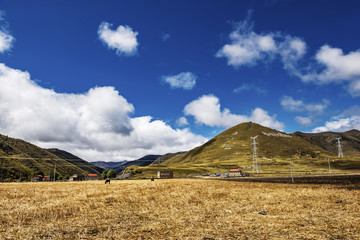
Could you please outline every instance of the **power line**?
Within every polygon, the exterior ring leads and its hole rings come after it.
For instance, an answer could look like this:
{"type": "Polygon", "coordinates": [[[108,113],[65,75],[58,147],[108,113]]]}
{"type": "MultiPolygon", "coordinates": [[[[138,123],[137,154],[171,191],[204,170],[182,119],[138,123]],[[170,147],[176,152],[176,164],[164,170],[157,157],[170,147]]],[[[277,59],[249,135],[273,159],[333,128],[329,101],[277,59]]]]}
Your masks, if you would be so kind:
{"type": "MultiPolygon", "coordinates": [[[[33,157],[35,158],[29,157],[6,157],[0,156],[0,159],[10,159],[31,160],[35,160],[52,161],[56,160],[58,161],[62,160],[73,161],[82,161],[89,162],[83,159],[73,158],[41,158],[33,157]]],[[[148,160],[144,159],[145,160],[138,159],[134,159],[136,160],[122,160],[126,162],[137,161],[152,161],[152,160],[148,160]]],[[[154,161],[157,159],[153,160],[153,162],[154,161]]],[[[122,162],[121,160],[120,162],[122,162]]],[[[90,161],[89,163],[91,163],[90,161]]]]}

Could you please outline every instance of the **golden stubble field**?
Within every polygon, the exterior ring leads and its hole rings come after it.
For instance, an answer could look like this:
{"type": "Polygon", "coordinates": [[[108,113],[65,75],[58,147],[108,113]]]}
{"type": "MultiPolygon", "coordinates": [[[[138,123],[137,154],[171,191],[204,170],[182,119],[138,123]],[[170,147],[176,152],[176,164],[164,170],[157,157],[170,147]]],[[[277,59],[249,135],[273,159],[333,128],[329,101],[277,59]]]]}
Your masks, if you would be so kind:
{"type": "Polygon", "coordinates": [[[351,190],[331,185],[302,185],[230,182],[211,180],[181,179],[172,179],[168,180],[154,180],[112,181],[110,185],[105,185],[103,181],[87,182],[43,183],[0,183],[0,239],[360,239],[360,190],[355,189],[351,190]],[[258,213],[262,210],[266,210],[266,216],[258,213]]]}

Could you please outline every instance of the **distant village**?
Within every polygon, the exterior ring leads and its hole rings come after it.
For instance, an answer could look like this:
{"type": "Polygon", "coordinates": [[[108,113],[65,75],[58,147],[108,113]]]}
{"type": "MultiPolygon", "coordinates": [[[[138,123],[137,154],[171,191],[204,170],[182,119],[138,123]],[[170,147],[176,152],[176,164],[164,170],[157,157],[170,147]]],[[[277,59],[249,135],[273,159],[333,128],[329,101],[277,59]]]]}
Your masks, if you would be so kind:
{"type": "MultiPolygon", "coordinates": [[[[200,176],[221,177],[247,177],[251,175],[248,173],[243,172],[241,169],[237,168],[238,169],[231,169],[227,172],[216,174],[213,173],[203,174],[200,176]]],[[[74,175],[69,178],[69,179],[64,181],[88,181],[101,180],[107,178],[109,178],[101,175],[95,174],[74,174],[74,175]]],[[[174,172],[172,171],[157,171],[157,179],[167,179],[174,178],[174,172]]],[[[32,182],[48,182],[52,181],[51,177],[49,176],[40,175],[36,175],[32,177],[32,182]]],[[[114,178],[116,179],[125,179],[119,175],[119,177],[114,178]]]]}

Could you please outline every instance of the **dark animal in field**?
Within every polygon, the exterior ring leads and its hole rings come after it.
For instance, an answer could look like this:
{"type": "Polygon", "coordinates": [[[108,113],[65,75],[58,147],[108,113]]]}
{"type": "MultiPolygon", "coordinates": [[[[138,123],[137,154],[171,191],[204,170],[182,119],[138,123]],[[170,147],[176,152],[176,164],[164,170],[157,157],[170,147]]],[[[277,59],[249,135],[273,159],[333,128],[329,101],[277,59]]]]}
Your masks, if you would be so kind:
{"type": "Polygon", "coordinates": [[[105,180],[105,184],[108,183],[110,184],[110,179],[108,178],[105,180]]]}
{"type": "Polygon", "coordinates": [[[154,181],[154,177],[153,178],[152,176],[151,181],[154,181]]]}

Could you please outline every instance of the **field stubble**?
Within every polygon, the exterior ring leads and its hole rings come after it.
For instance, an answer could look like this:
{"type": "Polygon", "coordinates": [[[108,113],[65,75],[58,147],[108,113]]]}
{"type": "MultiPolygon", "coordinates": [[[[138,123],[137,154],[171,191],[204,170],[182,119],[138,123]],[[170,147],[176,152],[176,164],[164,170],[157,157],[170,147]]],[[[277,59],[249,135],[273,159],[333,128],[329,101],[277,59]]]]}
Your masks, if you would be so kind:
{"type": "Polygon", "coordinates": [[[171,179],[152,182],[148,180],[114,181],[109,185],[104,185],[104,181],[61,183],[0,183],[0,239],[359,239],[360,226],[359,221],[360,217],[359,190],[351,190],[331,185],[296,185],[264,183],[209,181],[192,179],[171,179]],[[266,216],[258,213],[262,210],[266,210],[266,216]]]}

